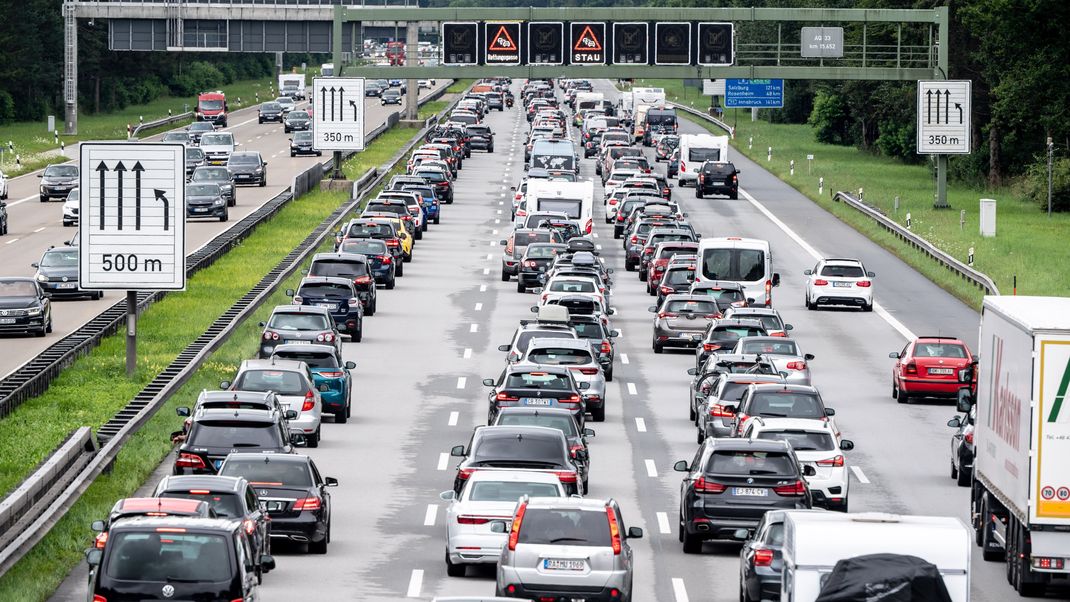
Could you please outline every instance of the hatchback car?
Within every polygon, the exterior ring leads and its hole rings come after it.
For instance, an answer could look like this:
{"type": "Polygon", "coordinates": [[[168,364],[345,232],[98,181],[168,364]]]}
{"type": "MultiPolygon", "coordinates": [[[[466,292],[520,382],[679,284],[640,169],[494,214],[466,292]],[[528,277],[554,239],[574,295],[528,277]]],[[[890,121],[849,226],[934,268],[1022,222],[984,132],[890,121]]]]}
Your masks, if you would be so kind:
{"type": "Polygon", "coordinates": [[[217,219],[221,222],[226,222],[229,218],[228,204],[221,187],[215,183],[192,183],[185,186],[186,219],[199,218],[206,218],[217,219]]]}
{"type": "Polygon", "coordinates": [[[35,279],[27,277],[1,277],[0,282],[0,334],[16,333],[31,334],[42,337],[51,332],[53,325],[51,300],[35,279]]]}
{"type": "Polygon", "coordinates": [[[381,92],[380,99],[380,104],[385,105],[392,104],[401,106],[403,98],[401,91],[396,88],[389,88],[381,92]]]}
{"type": "Polygon", "coordinates": [[[688,348],[696,348],[703,342],[708,325],[721,314],[715,301],[701,295],[679,294],[667,294],[659,306],[649,306],[648,311],[655,314],[653,329],[652,349],[656,353],[662,353],[663,349],[668,346],[688,348]]]}
{"type": "Polygon", "coordinates": [[[268,177],[267,162],[263,160],[259,152],[238,152],[232,153],[227,163],[228,170],[233,174],[235,183],[240,184],[256,184],[262,187],[266,186],[268,177]]]}
{"type": "Polygon", "coordinates": [[[814,467],[801,465],[788,443],[783,441],[707,438],[700,447],[692,463],[682,459],[673,466],[675,470],[686,474],[681,484],[678,532],[685,554],[701,553],[703,541],[717,539],[745,539],[747,532],[753,532],[765,513],[771,510],[812,508],[812,497],[804,477],[815,475],[814,467]]]}
{"type": "Polygon", "coordinates": [[[292,296],[294,305],[314,306],[326,309],[332,317],[339,331],[348,334],[353,342],[362,341],[364,309],[359,296],[350,278],[322,277],[316,276],[302,278],[297,290],[287,289],[286,294],[292,296]]]}
{"type": "Polygon", "coordinates": [[[525,498],[520,501],[510,527],[508,538],[499,560],[496,581],[496,595],[530,599],[632,601],[634,560],[629,540],[641,538],[644,532],[638,527],[627,528],[616,500],[535,498],[525,498]]]}
{"type": "Polygon", "coordinates": [[[283,119],[284,133],[304,131],[310,130],[312,125],[312,120],[311,116],[307,111],[293,110],[286,114],[283,119]]]}
{"type": "Polygon", "coordinates": [[[374,315],[377,309],[377,291],[370,259],[363,254],[341,253],[318,253],[313,256],[307,276],[311,277],[318,276],[322,277],[345,278],[350,280],[364,309],[365,314],[369,316],[374,315]]]}
{"type": "Polygon", "coordinates": [[[103,295],[103,291],[80,290],[79,285],[79,254],[78,249],[69,247],[59,247],[46,250],[39,262],[33,263],[32,267],[36,268],[35,278],[42,290],[52,298],[73,297],[82,297],[87,296],[92,300],[100,299],[103,295]]]}
{"type": "Polygon", "coordinates": [[[784,382],[781,376],[774,374],[757,374],[722,371],[705,371],[697,374],[690,387],[690,414],[696,425],[697,431],[696,442],[701,443],[706,437],[733,437],[736,427],[735,422],[739,401],[751,384],[775,384],[784,382]]]}
{"type": "Polygon", "coordinates": [[[214,474],[228,453],[237,448],[278,453],[292,453],[294,445],[302,441],[301,436],[291,433],[283,412],[271,410],[220,408],[202,408],[192,416],[187,432],[179,431],[172,433],[172,439],[180,442],[171,471],[177,475],[214,474]]]}
{"type": "Polygon", "coordinates": [[[303,362],[271,358],[266,360],[254,359],[242,361],[232,382],[222,381],[219,388],[235,391],[275,392],[284,409],[296,411],[298,416],[287,421],[290,431],[304,434],[309,447],[318,447],[321,436],[321,426],[323,406],[321,394],[315,384],[310,367],[303,362]]]}
{"type": "Polygon", "coordinates": [[[914,400],[927,397],[944,398],[955,398],[963,386],[958,379],[959,370],[970,365],[976,360],[964,342],[959,339],[950,337],[920,337],[915,340],[907,343],[901,351],[890,353],[889,356],[896,361],[892,371],[892,396],[900,403],[910,403],[914,400]]]}
{"type": "Polygon", "coordinates": [[[569,446],[569,452],[580,473],[583,495],[587,494],[590,463],[590,451],[587,438],[595,436],[595,431],[588,428],[581,428],[570,411],[564,408],[537,407],[522,406],[501,408],[492,426],[540,426],[559,429],[565,436],[569,446]]]}
{"type": "Polygon", "coordinates": [[[341,351],[341,339],[335,327],[333,318],[327,308],[291,305],[275,306],[267,322],[260,322],[259,326],[263,329],[258,355],[260,359],[270,358],[276,345],[288,343],[306,344],[315,343],[332,345],[341,351]]]}
{"type": "Polygon", "coordinates": [[[303,362],[308,365],[312,372],[314,385],[319,391],[324,411],[332,413],[335,423],[346,423],[351,414],[352,378],[351,370],[357,368],[353,361],[343,361],[337,348],[330,345],[284,344],[275,347],[272,358],[303,362]]]}
{"type": "Polygon", "coordinates": [[[277,122],[281,123],[283,120],[283,111],[282,106],[275,102],[263,102],[258,109],[258,123],[262,124],[266,122],[277,122]]]}
{"type": "Polygon", "coordinates": [[[810,386],[785,384],[751,384],[741,397],[737,408],[735,408],[734,431],[731,436],[741,436],[745,429],[747,420],[755,416],[820,420],[829,423],[838,438],[840,433],[834,421],[835,410],[826,406],[817,388],[810,386]]]}
{"type": "Polygon", "coordinates": [[[854,443],[850,440],[838,438],[828,423],[821,420],[772,417],[766,418],[754,417],[744,431],[743,437],[749,439],[786,441],[791,447],[802,466],[812,466],[816,473],[805,477],[813,498],[813,505],[831,510],[847,512],[849,505],[849,465],[843,452],[854,449],[854,443]]]}
{"type": "Polygon", "coordinates": [[[569,495],[578,494],[580,486],[579,471],[569,452],[567,439],[559,429],[536,426],[482,426],[475,429],[468,446],[458,445],[451,448],[451,456],[461,458],[454,481],[454,492],[460,493],[468,478],[476,472],[520,469],[556,475],[569,495]]]}
{"type": "MultiPolygon", "coordinates": [[[[605,418],[607,399],[606,379],[597,357],[586,340],[574,338],[537,337],[531,340],[526,350],[516,365],[517,367],[526,366],[533,369],[541,369],[550,366],[563,367],[568,369],[581,393],[586,411],[590,412],[595,422],[603,422],[605,418]]],[[[529,399],[526,405],[533,405],[529,399]]]]}
{"type": "Polygon", "coordinates": [[[508,365],[496,379],[484,379],[483,384],[491,389],[488,395],[488,424],[493,423],[501,409],[508,407],[524,406],[541,407],[559,407],[569,410],[579,424],[583,425],[586,412],[585,401],[582,394],[588,385],[584,383],[577,383],[570,370],[564,367],[521,365],[508,365]]]}
{"type": "Polygon", "coordinates": [[[322,156],[322,151],[313,149],[313,133],[307,130],[295,132],[293,137],[290,140],[290,156],[293,157],[300,155],[311,155],[322,156]]]}
{"type": "Polygon", "coordinates": [[[190,178],[190,184],[214,183],[219,185],[226,200],[228,206],[232,207],[236,205],[236,189],[234,177],[227,167],[205,165],[195,168],[190,178]]]}
{"type": "Polygon", "coordinates": [[[793,325],[785,323],[779,312],[776,309],[764,307],[741,307],[733,306],[726,309],[723,313],[723,318],[750,319],[758,319],[763,323],[769,336],[776,337],[787,337],[789,331],[793,330],[793,325]]]}
{"type": "Polygon", "coordinates": [[[866,270],[862,262],[856,259],[821,259],[814,268],[805,270],[803,274],[808,277],[805,289],[805,306],[812,311],[822,305],[844,305],[858,307],[867,312],[873,310],[873,283],[874,273],[866,270]]]}
{"type": "Polygon", "coordinates": [[[189,125],[186,130],[189,134],[191,139],[194,144],[200,144],[201,136],[205,133],[216,131],[213,122],[203,121],[198,121],[189,125]]]}

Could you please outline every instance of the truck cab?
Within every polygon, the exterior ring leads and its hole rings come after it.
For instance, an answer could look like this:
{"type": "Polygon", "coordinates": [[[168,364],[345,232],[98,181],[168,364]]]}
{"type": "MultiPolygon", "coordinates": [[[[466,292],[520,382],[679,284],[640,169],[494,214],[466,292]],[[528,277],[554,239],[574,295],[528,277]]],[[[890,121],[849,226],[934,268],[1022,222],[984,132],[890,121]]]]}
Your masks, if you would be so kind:
{"type": "Polygon", "coordinates": [[[214,92],[208,92],[198,95],[196,107],[194,113],[196,120],[210,122],[221,127],[227,127],[227,118],[228,106],[225,95],[222,91],[216,91],[214,92]]]}

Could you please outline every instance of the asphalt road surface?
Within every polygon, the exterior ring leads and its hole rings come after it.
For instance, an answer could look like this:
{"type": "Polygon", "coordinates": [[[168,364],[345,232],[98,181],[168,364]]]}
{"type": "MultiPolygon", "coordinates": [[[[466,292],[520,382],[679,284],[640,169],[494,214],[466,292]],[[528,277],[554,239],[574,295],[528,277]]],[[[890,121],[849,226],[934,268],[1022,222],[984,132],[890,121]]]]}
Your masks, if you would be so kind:
{"type": "MultiPolygon", "coordinates": [[[[371,601],[494,593],[494,568],[470,569],[466,578],[447,578],[444,563],[444,504],[437,494],[451,488],[457,461],[447,456],[452,445],[467,444],[473,428],[485,421],[487,400],[481,379],[499,374],[504,355],[497,351],[537,301],[537,295],[516,293],[515,283],[500,282],[501,239],[509,232],[510,187],[520,182],[527,123],[516,109],[487,117],[498,138],[494,155],[476,151],[459,174],[455,204],[444,207],[443,218],[416,247],[414,258],[395,291],[381,291],[379,313],[367,322],[362,344],[345,343],[345,357],[357,363],[353,417],[347,425],[325,425],[321,447],[309,450],[323,474],[337,477],[342,485],[333,491],[332,541],[327,556],[312,556],[274,546],[278,569],[265,577],[261,599],[271,602],[306,598],[371,601]]],[[[899,350],[911,334],[955,334],[975,345],[978,314],[751,162],[732,153],[741,173],[741,199],[695,199],[691,188],[673,190],[699,232],[707,236],[736,235],[769,239],[782,283],[772,296],[805,351],[814,354],[813,377],[846,436],[858,446],[848,456],[852,474],[850,510],[955,516],[967,521],[968,489],[956,487],[949,475],[950,429],[944,425],[955,409],[947,403],[897,404],[891,397],[889,352],[899,350]],[[876,275],[876,312],[803,309],[803,272],[822,254],[861,258],[876,275]]],[[[684,555],[676,533],[680,475],[671,471],[674,461],[693,457],[696,433],[687,416],[690,352],[651,352],[650,298],[634,273],[623,271],[623,251],[604,222],[601,204],[596,201],[595,237],[615,273],[616,369],[609,387],[606,423],[592,423],[590,496],[618,499],[627,525],[644,527],[644,538],[632,541],[636,560],[635,601],[738,600],[739,544],[706,544],[703,555],[684,555]]],[[[974,548],[972,595],[975,602],[1000,602],[1018,598],[1005,580],[1003,563],[986,563],[974,548]]],[[[54,600],[84,600],[84,568],[78,569],[54,600]]],[[[580,175],[600,182],[586,159],[580,175]]],[[[683,121],[682,133],[700,133],[699,126],[683,121]]]]}

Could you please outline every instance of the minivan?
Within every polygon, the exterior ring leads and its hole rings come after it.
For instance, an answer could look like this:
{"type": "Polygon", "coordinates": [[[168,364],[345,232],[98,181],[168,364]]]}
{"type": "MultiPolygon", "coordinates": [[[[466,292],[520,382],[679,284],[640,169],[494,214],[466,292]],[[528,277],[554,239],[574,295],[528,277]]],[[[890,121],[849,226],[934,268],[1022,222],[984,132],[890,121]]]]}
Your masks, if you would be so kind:
{"type": "Polygon", "coordinates": [[[743,287],[750,306],[772,306],[771,298],[772,288],[780,285],[780,274],[772,272],[772,260],[769,242],[765,240],[737,237],[702,238],[698,250],[698,268],[696,272],[695,282],[722,281],[738,282],[743,287]]]}

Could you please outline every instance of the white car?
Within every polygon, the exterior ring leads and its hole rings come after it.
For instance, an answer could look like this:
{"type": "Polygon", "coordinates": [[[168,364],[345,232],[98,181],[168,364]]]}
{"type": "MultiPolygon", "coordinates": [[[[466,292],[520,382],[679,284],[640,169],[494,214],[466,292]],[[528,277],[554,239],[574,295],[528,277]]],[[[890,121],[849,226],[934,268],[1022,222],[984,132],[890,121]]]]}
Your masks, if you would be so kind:
{"type": "Polygon", "coordinates": [[[796,341],[787,337],[764,336],[745,336],[738,339],[734,348],[729,353],[736,355],[754,355],[758,354],[772,361],[778,372],[784,375],[785,383],[811,385],[811,373],[809,364],[816,356],[801,351],[796,341]]]}
{"type": "Polygon", "coordinates": [[[604,183],[604,203],[614,193],[615,189],[629,179],[640,175],[642,173],[637,169],[617,169],[611,173],[604,183]]]}
{"type": "Polygon", "coordinates": [[[518,502],[522,496],[567,498],[566,491],[556,475],[549,473],[512,470],[480,470],[471,474],[458,497],[453,490],[442,492],[439,497],[450,502],[446,510],[446,548],[445,559],[448,576],[463,577],[469,564],[497,564],[518,502]],[[495,530],[495,524],[501,525],[495,530]]]}
{"type": "Polygon", "coordinates": [[[573,275],[552,276],[545,284],[540,299],[540,304],[545,305],[550,301],[566,296],[580,293],[598,300],[604,312],[608,311],[606,300],[605,291],[600,289],[600,283],[598,278],[594,276],[573,275]]]}
{"type": "Polygon", "coordinates": [[[8,181],[6,175],[0,170],[0,200],[7,200],[9,192],[8,187],[8,181]]]}
{"type": "Polygon", "coordinates": [[[75,188],[69,192],[67,197],[64,202],[62,210],[62,225],[66,227],[77,225],[79,221],[79,216],[80,196],[79,189],[75,188]]]}
{"type": "Polygon", "coordinates": [[[848,511],[849,470],[844,452],[854,448],[853,442],[846,439],[838,439],[829,423],[821,420],[790,418],[753,417],[746,422],[743,434],[747,439],[782,440],[790,444],[802,466],[813,466],[817,474],[805,477],[813,496],[814,505],[844,512],[848,511]]]}
{"type": "Polygon", "coordinates": [[[820,305],[844,305],[861,307],[863,311],[873,311],[873,284],[874,273],[866,270],[862,262],[856,259],[823,259],[812,269],[805,270],[804,274],[808,277],[805,290],[805,304],[808,309],[814,310],[820,305]]]}
{"type": "Polygon", "coordinates": [[[435,80],[422,79],[418,81],[418,89],[425,89],[423,88],[429,89],[435,85],[435,80]]]}

